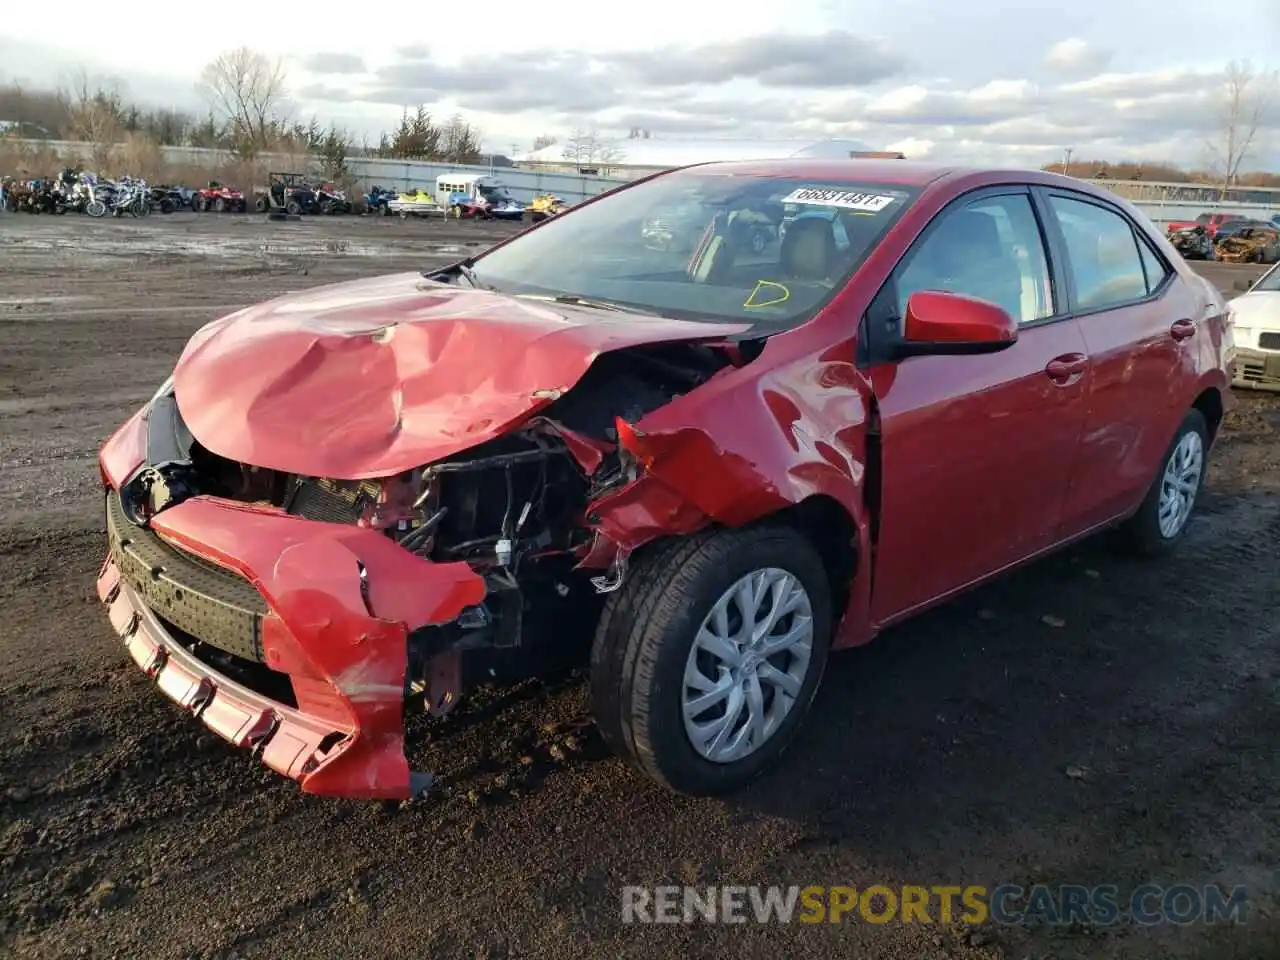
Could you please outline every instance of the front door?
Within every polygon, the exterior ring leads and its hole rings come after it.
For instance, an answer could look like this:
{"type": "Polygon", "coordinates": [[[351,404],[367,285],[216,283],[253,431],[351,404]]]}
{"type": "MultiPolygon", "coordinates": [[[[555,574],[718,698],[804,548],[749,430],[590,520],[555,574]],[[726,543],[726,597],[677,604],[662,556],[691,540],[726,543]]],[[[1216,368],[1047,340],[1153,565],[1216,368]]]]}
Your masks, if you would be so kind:
{"type": "Polygon", "coordinates": [[[881,498],[872,603],[872,622],[884,624],[1050,546],[1063,504],[1086,416],[1085,397],[1090,374],[1086,345],[1078,327],[1055,300],[1041,224],[1027,190],[1017,188],[969,195],[943,210],[908,252],[887,285],[898,318],[904,315],[909,294],[921,290],[943,290],[982,298],[1004,307],[1020,324],[1018,342],[999,353],[973,356],[924,356],[873,364],[870,373],[880,412],[881,498]]]}

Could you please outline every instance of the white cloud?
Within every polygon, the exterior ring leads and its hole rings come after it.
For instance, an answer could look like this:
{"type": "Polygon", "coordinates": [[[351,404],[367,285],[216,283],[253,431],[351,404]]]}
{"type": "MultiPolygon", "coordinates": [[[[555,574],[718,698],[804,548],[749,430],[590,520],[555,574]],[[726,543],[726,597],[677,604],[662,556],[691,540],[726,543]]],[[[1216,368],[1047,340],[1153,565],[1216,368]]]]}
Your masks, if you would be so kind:
{"type": "MultiPolygon", "coordinates": [[[[297,112],[337,121],[373,138],[397,120],[403,108],[423,103],[437,115],[463,111],[485,132],[492,150],[526,149],[537,133],[562,133],[589,122],[619,131],[642,126],[660,137],[729,136],[844,136],[914,155],[966,162],[1039,164],[1056,160],[1068,146],[1081,156],[1201,163],[1219,124],[1222,61],[1231,55],[1263,66],[1275,49],[1275,0],[1233,0],[1231,19],[1205,16],[1202,0],[1165,0],[1158,18],[1148,15],[1149,6],[1106,0],[1079,0],[1066,10],[1055,0],[1024,0],[1015,13],[998,0],[973,0],[961,6],[909,0],[865,10],[828,0],[741,0],[734,8],[676,0],[652,0],[620,30],[601,31],[599,14],[585,14],[576,0],[541,0],[538,15],[556,37],[555,49],[459,48],[423,22],[421,8],[404,0],[385,0],[378,13],[379,24],[423,23],[416,49],[395,49],[384,30],[336,29],[318,46],[312,37],[276,31],[251,41],[265,52],[285,57],[297,112]],[[1116,37],[1142,37],[1142,42],[1111,47],[1116,37]]],[[[183,106],[198,104],[193,85],[201,66],[234,42],[212,32],[148,49],[148,75],[135,70],[136,51],[90,40],[59,50],[49,47],[40,27],[10,17],[0,23],[0,73],[46,84],[65,79],[76,66],[120,77],[140,100],[183,106]]],[[[523,31],[529,8],[512,0],[489,0],[481,18],[495,30],[523,31]]],[[[1280,168],[1279,96],[1253,164],[1280,168]]],[[[249,0],[224,0],[219,16],[227,22],[257,22],[260,8],[249,0]]],[[[135,0],[130,14],[148,23],[169,16],[162,0],[135,0]]]]}
{"type": "Polygon", "coordinates": [[[1078,37],[1071,37],[1053,44],[1046,53],[1045,64],[1050,70],[1063,74],[1078,75],[1090,75],[1104,69],[1111,60],[1111,52],[1094,46],[1087,41],[1078,37]]]}

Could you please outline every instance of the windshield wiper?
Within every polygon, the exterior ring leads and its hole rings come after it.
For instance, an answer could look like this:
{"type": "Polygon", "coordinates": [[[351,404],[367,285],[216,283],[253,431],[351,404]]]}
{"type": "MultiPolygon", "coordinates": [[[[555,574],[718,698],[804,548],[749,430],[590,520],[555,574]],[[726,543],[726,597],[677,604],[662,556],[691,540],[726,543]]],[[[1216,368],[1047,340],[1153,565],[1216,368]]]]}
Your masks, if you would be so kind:
{"type": "Polygon", "coordinates": [[[477,278],[472,268],[464,262],[460,262],[454,266],[454,269],[467,280],[470,285],[479,289],[485,289],[485,287],[477,278]]]}
{"type": "Polygon", "coordinates": [[[469,264],[468,260],[464,260],[434,271],[423,271],[422,275],[428,279],[442,279],[453,273],[465,278],[470,286],[478,289],[493,290],[494,288],[479,281],[474,271],[469,264]]]}
{"type": "Polygon", "coordinates": [[[542,295],[532,294],[521,294],[522,298],[541,300],[588,308],[658,317],[665,315],[649,309],[634,307],[612,301],[589,298],[573,294],[542,295]]]}

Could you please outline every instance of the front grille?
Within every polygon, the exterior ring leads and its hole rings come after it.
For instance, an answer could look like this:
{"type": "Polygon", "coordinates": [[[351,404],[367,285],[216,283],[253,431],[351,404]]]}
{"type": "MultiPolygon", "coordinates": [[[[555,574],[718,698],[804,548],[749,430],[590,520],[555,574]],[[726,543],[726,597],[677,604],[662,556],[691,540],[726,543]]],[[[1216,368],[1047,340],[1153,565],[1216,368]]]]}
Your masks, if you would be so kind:
{"type": "Polygon", "coordinates": [[[1259,335],[1258,344],[1261,349],[1280,350],[1280,333],[1276,332],[1264,332],[1259,335]]]}
{"type": "Polygon", "coordinates": [[[152,531],[129,522],[117,491],[107,492],[106,515],[110,551],[123,581],[133,588],[153,612],[192,637],[235,656],[263,663],[262,622],[269,610],[264,599],[254,586],[239,575],[169,545],[152,531]]]}
{"type": "Polygon", "coordinates": [[[1237,362],[1234,373],[1235,379],[1261,386],[1274,387],[1280,386],[1280,371],[1268,372],[1266,364],[1260,361],[1244,360],[1237,362]]]}
{"type": "Polygon", "coordinates": [[[379,492],[378,481],[339,481],[309,478],[302,481],[293,494],[287,508],[289,513],[306,519],[343,524],[355,524],[360,520],[367,506],[376,502],[379,492]]]}

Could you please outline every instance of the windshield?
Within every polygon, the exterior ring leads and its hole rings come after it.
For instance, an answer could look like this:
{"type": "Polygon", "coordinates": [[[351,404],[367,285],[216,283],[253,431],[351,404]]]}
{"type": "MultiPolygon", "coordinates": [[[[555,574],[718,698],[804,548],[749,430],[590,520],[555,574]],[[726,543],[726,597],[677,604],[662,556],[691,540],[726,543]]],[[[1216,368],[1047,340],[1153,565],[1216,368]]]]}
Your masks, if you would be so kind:
{"type": "Polygon", "coordinates": [[[491,201],[501,201],[510,199],[511,196],[507,189],[503,186],[480,185],[478,188],[479,192],[484,199],[491,201]]]}
{"type": "Polygon", "coordinates": [[[792,328],[812,316],[844,283],[914,196],[915,190],[881,184],[816,182],[797,178],[749,177],[690,171],[664,175],[622,190],[556,218],[474,261],[473,274],[478,283],[511,295],[565,296],[606,302],[670,317],[756,323],[776,329],[792,328]]]}
{"type": "Polygon", "coordinates": [[[1206,224],[1210,223],[1212,219],[1212,215],[1205,213],[1207,214],[1202,214],[1197,217],[1195,222],[1201,224],[1206,224]]]}
{"type": "Polygon", "coordinates": [[[1274,266],[1255,283],[1250,292],[1280,292],[1280,264],[1274,266]]]}

